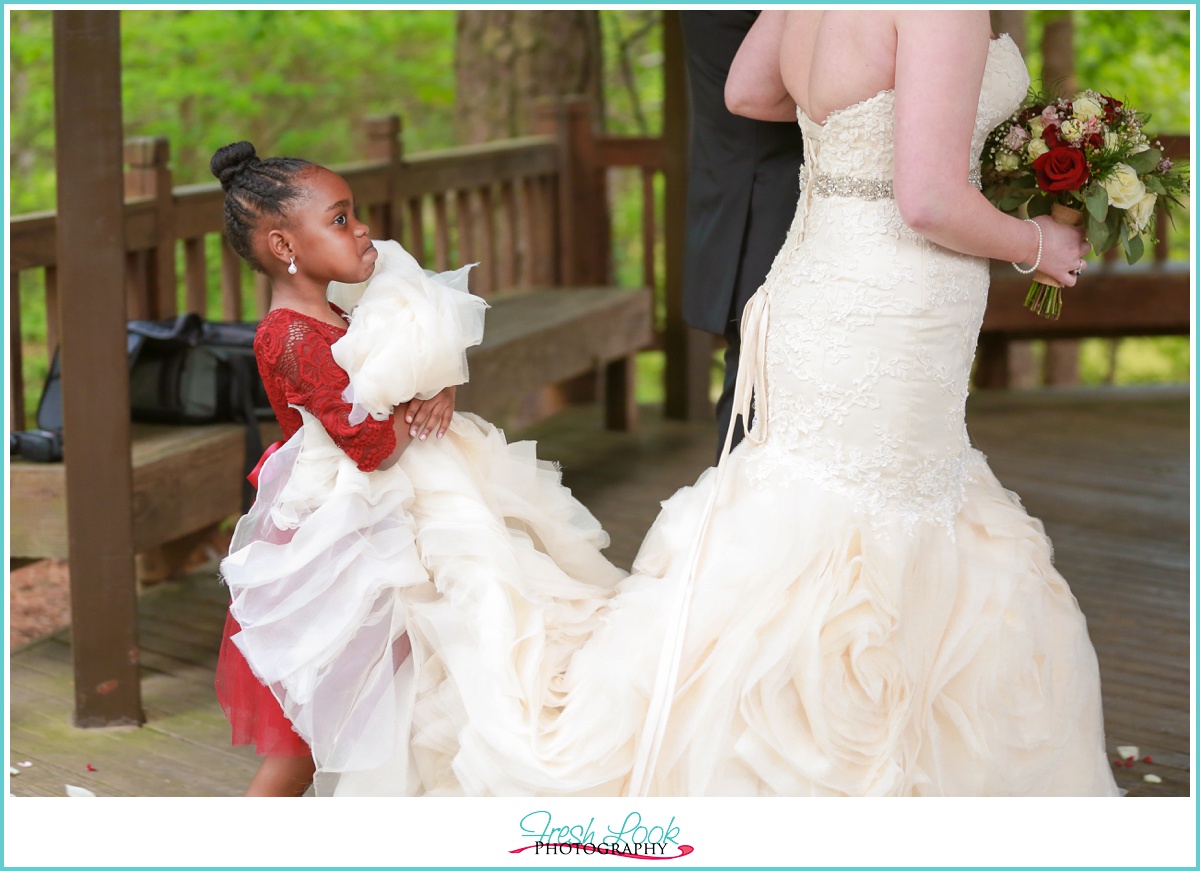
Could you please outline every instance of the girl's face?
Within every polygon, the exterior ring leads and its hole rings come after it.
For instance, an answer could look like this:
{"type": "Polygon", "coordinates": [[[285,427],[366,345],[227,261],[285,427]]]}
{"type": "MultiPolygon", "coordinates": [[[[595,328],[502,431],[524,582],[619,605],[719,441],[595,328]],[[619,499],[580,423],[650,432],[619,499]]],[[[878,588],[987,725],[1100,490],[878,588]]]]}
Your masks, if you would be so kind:
{"type": "Polygon", "coordinates": [[[369,238],[369,228],[355,217],[352,191],[342,177],[324,167],[314,167],[307,171],[304,181],[308,196],[294,205],[289,216],[293,252],[295,256],[297,269],[305,276],[322,282],[335,281],[350,284],[366,281],[371,275],[378,255],[369,238]]]}

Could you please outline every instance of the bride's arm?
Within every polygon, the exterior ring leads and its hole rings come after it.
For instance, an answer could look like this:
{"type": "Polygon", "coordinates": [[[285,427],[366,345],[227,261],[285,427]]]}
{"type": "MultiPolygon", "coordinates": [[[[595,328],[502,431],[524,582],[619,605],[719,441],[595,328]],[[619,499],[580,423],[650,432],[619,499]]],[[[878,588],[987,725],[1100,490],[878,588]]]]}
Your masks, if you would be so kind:
{"type": "MultiPolygon", "coordinates": [[[[895,157],[894,192],[902,217],[911,228],[937,244],[966,254],[1016,262],[1034,263],[1038,249],[1038,229],[997,210],[967,179],[971,138],[988,52],[990,27],[987,11],[903,12],[896,14],[897,43],[895,81],[895,157]]],[[[1074,268],[1089,246],[1081,242],[1082,231],[1060,225],[1045,216],[1037,218],[1043,237],[1040,270],[1069,287],[1075,284],[1074,268]]]]}
{"type": "Polygon", "coordinates": [[[796,121],[796,104],[784,86],[780,69],[780,56],[783,28],[786,11],[762,11],[744,38],[731,65],[725,88],[726,107],[734,114],[765,121],[796,121]]]}

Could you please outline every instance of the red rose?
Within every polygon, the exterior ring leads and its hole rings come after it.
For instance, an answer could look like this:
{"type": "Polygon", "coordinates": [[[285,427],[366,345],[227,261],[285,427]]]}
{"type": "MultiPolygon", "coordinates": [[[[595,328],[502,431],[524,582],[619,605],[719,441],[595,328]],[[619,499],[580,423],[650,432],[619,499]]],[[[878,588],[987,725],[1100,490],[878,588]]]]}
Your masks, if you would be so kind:
{"type": "Polygon", "coordinates": [[[1060,145],[1061,141],[1060,128],[1056,125],[1047,125],[1042,132],[1042,139],[1050,149],[1054,149],[1060,145]]]}
{"type": "Polygon", "coordinates": [[[1108,96],[1103,96],[1104,106],[1104,115],[1106,123],[1112,123],[1115,119],[1117,115],[1117,111],[1124,103],[1108,96]]]}
{"type": "Polygon", "coordinates": [[[1082,153],[1076,149],[1064,146],[1054,148],[1036,159],[1033,163],[1038,185],[1041,189],[1050,192],[1079,189],[1086,183],[1090,176],[1086,161],[1082,153]]]}

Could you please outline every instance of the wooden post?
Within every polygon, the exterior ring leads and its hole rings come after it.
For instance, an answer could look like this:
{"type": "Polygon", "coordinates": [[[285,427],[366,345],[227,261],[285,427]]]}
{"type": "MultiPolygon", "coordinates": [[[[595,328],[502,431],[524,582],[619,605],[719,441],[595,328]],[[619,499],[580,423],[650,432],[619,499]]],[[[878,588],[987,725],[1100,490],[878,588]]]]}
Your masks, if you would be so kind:
{"type": "MultiPolygon", "coordinates": [[[[20,295],[20,271],[14,269],[9,272],[9,309],[10,321],[8,338],[9,342],[10,424],[13,431],[26,429],[24,381],[23,377],[23,354],[21,328],[20,295]]],[[[53,349],[48,347],[48,353],[53,354],[53,349]]]]}
{"type": "Polygon", "coordinates": [[[973,376],[973,386],[980,388],[1006,388],[1010,386],[1010,341],[1001,335],[984,335],[979,338],[975,358],[975,368],[973,376]]]}
{"type": "Polygon", "coordinates": [[[134,576],[129,401],[124,289],[123,166],[119,12],[81,9],[53,12],[53,38],[57,187],[57,258],[59,271],[64,437],[68,458],[66,489],[76,726],[88,727],[144,723],[138,673],[137,606],[134,576]]]}
{"type": "Polygon", "coordinates": [[[665,337],[666,354],[665,379],[665,415],[672,419],[699,420],[710,417],[709,381],[711,368],[712,340],[710,336],[685,325],[682,314],[687,182],[688,122],[687,89],[681,26],[676,10],[663,11],[664,49],[664,125],[663,133],[665,192],[665,228],[664,232],[666,312],[665,337]]]}
{"type": "MultiPolygon", "coordinates": [[[[1051,96],[1073,97],[1077,89],[1074,70],[1073,27],[1073,13],[1070,9],[1045,13],[1049,16],[1042,36],[1041,45],[1043,61],[1043,81],[1051,96]]],[[[1044,383],[1051,385],[1066,385],[1079,383],[1079,357],[1081,349],[1081,340],[1061,339],[1047,342],[1043,368],[1044,383]]],[[[1072,294],[1068,288],[1065,297],[1069,305],[1072,294]]]]}
{"type": "Polygon", "coordinates": [[[995,35],[1006,33],[1012,38],[1023,54],[1026,49],[1026,14],[1024,10],[1018,9],[991,9],[990,14],[992,29],[995,35]]]}
{"type": "MultiPolygon", "coordinates": [[[[387,207],[374,207],[367,217],[373,239],[400,240],[404,204],[400,192],[400,174],[403,155],[402,138],[402,122],[397,114],[369,116],[364,122],[366,159],[373,161],[386,161],[390,168],[388,178],[389,194],[387,207]]],[[[412,252],[419,262],[423,260],[420,252],[412,252]]]]}
{"type": "Polygon", "coordinates": [[[129,166],[125,174],[124,189],[126,199],[149,197],[155,199],[155,247],[147,253],[144,289],[146,296],[139,308],[150,318],[157,319],[172,317],[178,311],[175,253],[175,236],[172,177],[169,166],[169,143],[165,137],[137,137],[126,141],[124,148],[125,161],[129,166]]]}
{"type": "MultiPolygon", "coordinates": [[[[1012,340],[1000,335],[982,336],[977,350],[974,386],[982,388],[1005,388],[1021,386],[1031,386],[1035,381],[1034,368],[1032,343],[1025,340],[1012,340]]],[[[1023,53],[1026,53],[1027,37],[1026,11],[1017,9],[992,9],[990,13],[993,32],[997,35],[1007,33],[1023,53]]]]}
{"type": "Polygon", "coordinates": [[[536,107],[536,132],[558,136],[561,153],[558,178],[560,265],[559,283],[566,286],[604,285],[610,283],[610,233],[604,169],[600,162],[591,103],[586,98],[573,97],[543,102],[536,107]]]}
{"type": "MultiPolygon", "coordinates": [[[[537,132],[555,135],[560,143],[558,182],[558,259],[561,272],[557,283],[569,287],[606,285],[611,283],[610,226],[604,167],[601,163],[592,104],[586,97],[568,97],[540,103],[535,108],[535,125],[537,132]]],[[[632,382],[633,360],[618,360],[607,363],[602,376],[585,375],[543,392],[540,414],[549,413],[565,403],[583,403],[596,401],[598,389],[605,391],[606,425],[621,430],[630,426],[628,385],[632,382]]]]}

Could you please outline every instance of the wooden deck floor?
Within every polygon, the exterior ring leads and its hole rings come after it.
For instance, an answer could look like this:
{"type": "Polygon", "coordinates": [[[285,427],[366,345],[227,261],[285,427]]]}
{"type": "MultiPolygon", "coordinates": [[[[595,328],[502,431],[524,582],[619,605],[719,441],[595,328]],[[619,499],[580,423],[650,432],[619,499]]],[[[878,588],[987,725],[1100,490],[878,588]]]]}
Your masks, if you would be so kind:
{"type": "MultiPolygon", "coordinates": [[[[1101,664],[1109,753],[1121,745],[1138,745],[1139,762],[1116,770],[1118,782],[1134,796],[1190,794],[1190,512],[1189,401],[1186,391],[1139,391],[980,395],[971,399],[969,421],[973,438],[1003,483],[1020,494],[1029,512],[1043,519],[1056,547],[1056,560],[1084,610],[1101,664]],[[1145,783],[1144,774],[1161,776],[1161,784],[1145,783]]],[[[239,795],[257,765],[253,752],[228,746],[228,729],[213,696],[212,678],[227,596],[211,574],[202,573],[149,590],[141,601],[143,693],[148,722],[143,728],[80,730],[69,725],[72,693],[69,634],[65,631],[21,649],[11,659],[10,765],[32,762],[10,780],[13,795],[62,795],[67,782],[104,795],[159,796],[239,795]]],[[[647,411],[636,434],[601,433],[594,410],[565,413],[523,435],[539,440],[539,455],[562,462],[566,482],[611,532],[613,561],[627,567],[662,501],[712,461],[716,440],[709,425],[668,422],[647,411]]]]}

